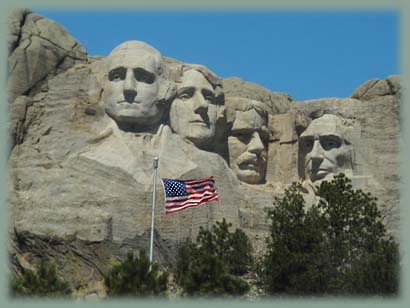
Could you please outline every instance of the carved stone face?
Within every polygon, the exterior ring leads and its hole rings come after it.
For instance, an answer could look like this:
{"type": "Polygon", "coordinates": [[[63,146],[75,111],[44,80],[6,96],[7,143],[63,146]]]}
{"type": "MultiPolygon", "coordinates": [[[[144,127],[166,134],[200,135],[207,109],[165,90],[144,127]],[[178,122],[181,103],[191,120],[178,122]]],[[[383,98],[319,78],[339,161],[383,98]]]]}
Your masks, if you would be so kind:
{"type": "Polygon", "coordinates": [[[266,119],[264,119],[254,110],[252,109],[244,112],[240,111],[236,111],[236,115],[231,132],[231,136],[228,137],[228,142],[231,168],[241,182],[242,181],[251,184],[258,184],[264,182],[265,178],[267,161],[267,146],[269,138],[266,119]]]}
{"type": "Polygon", "coordinates": [[[122,44],[115,48],[107,58],[107,75],[104,82],[102,98],[106,112],[112,118],[120,125],[131,125],[142,128],[156,123],[162,118],[163,110],[157,105],[160,85],[158,70],[161,66],[160,54],[153,48],[145,43],[135,41],[131,41],[122,44]]]}
{"type": "Polygon", "coordinates": [[[304,166],[305,178],[309,179],[313,182],[320,180],[331,180],[334,175],[351,171],[352,167],[352,157],[351,152],[352,148],[350,144],[345,141],[344,130],[342,120],[336,115],[326,114],[318,119],[313,120],[306,130],[301,134],[299,142],[300,151],[304,160],[304,166]]]}
{"type": "Polygon", "coordinates": [[[201,73],[192,69],[184,72],[177,90],[177,95],[172,104],[170,110],[170,125],[173,131],[188,140],[194,143],[197,147],[202,148],[207,146],[213,139],[215,135],[215,129],[217,117],[217,108],[215,100],[215,93],[213,87],[201,73]]]}

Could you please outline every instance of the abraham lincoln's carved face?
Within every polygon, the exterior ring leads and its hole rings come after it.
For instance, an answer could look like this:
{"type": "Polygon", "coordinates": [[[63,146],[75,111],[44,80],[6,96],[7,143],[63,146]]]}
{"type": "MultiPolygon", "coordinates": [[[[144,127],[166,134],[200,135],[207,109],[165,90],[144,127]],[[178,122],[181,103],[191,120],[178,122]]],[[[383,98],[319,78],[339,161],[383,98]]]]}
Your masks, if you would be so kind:
{"type": "Polygon", "coordinates": [[[309,179],[313,182],[325,179],[330,179],[339,173],[346,173],[347,170],[352,169],[352,147],[349,141],[347,141],[344,132],[342,120],[338,116],[330,114],[326,114],[318,119],[313,120],[306,130],[301,134],[299,142],[300,149],[304,160],[304,166],[305,178],[309,179]]]}

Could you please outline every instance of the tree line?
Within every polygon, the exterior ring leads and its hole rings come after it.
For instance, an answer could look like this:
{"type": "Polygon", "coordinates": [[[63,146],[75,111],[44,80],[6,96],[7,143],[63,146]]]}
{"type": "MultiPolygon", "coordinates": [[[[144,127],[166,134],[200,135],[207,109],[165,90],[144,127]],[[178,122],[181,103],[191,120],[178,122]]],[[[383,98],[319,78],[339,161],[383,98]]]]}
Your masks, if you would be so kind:
{"type": "MultiPolygon", "coordinates": [[[[258,289],[264,296],[324,296],[329,295],[386,296],[398,295],[400,267],[399,245],[387,232],[377,205],[377,200],[369,193],[353,189],[350,180],[341,173],[331,181],[324,181],[317,188],[318,203],[308,208],[305,203],[301,183],[293,183],[285,192],[283,197],[275,199],[273,206],[266,213],[270,223],[269,235],[266,239],[266,248],[262,256],[254,256],[251,243],[247,235],[240,229],[231,231],[232,225],[224,219],[214,224],[209,230],[201,227],[195,242],[188,238],[179,246],[177,257],[177,262],[170,271],[161,270],[156,262],[152,264],[143,250],[137,256],[130,251],[125,259],[114,264],[104,279],[108,297],[124,296],[157,297],[168,297],[170,280],[179,288],[180,296],[242,297],[249,293],[251,288],[258,289]]],[[[58,277],[55,268],[50,264],[43,261],[37,271],[23,270],[21,277],[13,277],[10,290],[14,296],[48,296],[61,297],[70,295],[70,287],[65,281],[58,277]]]]}

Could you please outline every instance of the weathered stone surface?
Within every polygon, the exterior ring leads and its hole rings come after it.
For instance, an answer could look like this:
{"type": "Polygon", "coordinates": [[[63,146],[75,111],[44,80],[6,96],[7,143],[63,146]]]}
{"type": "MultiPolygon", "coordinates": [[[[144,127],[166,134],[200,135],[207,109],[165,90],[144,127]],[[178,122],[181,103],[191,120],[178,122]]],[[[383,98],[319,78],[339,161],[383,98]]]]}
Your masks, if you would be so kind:
{"type": "Polygon", "coordinates": [[[375,79],[373,79],[366,82],[355,90],[351,97],[354,98],[358,99],[367,100],[371,99],[372,97],[383,96],[391,94],[393,94],[391,90],[387,81],[383,80],[375,79]]]}
{"type": "Polygon", "coordinates": [[[21,34],[21,28],[27,15],[31,13],[29,10],[25,9],[20,9],[14,11],[10,13],[8,20],[9,30],[8,42],[8,46],[9,54],[11,54],[17,46],[19,42],[21,34]]]}
{"type": "Polygon", "coordinates": [[[28,107],[32,104],[32,98],[25,96],[18,96],[15,100],[10,106],[9,111],[9,118],[10,122],[9,127],[9,133],[11,137],[10,143],[10,149],[12,149],[16,143],[21,143],[24,138],[24,124],[26,116],[26,111],[28,107]]]}
{"type": "Polygon", "coordinates": [[[391,75],[386,78],[386,80],[387,82],[390,87],[392,94],[396,95],[400,95],[401,93],[401,79],[399,75],[391,75]]]}
{"type": "Polygon", "coordinates": [[[272,133],[272,140],[269,145],[268,154],[267,181],[277,183],[285,183],[287,184],[298,179],[297,169],[294,168],[297,164],[297,149],[298,145],[297,143],[298,137],[296,133],[296,128],[295,124],[296,116],[296,112],[290,111],[286,113],[270,116],[269,121],[269,128],[272,133]]]}
{"type": "Polygon", "coordinates": [[[254,83],[245,81],[240,79],[241,78],[234,77],[230,78],[224,78],[223,83],[224,92],[226,96],[235,96],[240,97],[247,98],[265,103],[268,107],[271,114],[283,113],[289,110],[293,100],[288,94],[282,93],[273,92],[258,85],[254,83]]]}
{"type": "Polygon", "coordinates": [[[10,54],[8,61],[9,73],[9,101],[13,102],[18,95],[27,95],[37,85],[49,75],[54,75],[71,67],[77,62],[83,62],[87,61],[87,55],[85,49],[61,26],[53,21],[27,11],[19,11],[10,17],[10,27],[12,30],[9,46],[10,54]]]}

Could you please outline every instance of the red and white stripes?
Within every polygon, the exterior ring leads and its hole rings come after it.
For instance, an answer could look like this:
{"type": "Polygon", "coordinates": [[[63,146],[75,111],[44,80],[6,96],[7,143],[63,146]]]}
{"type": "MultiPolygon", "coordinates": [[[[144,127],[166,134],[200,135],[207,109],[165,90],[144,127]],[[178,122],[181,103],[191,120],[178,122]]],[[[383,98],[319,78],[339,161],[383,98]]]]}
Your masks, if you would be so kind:
{"type": "Polygon", "coordinates": [[[187,193],[187,195],[174,197],[166,197],[165,210],[165,214],[169,214],[183,210],[187,208],[192,207],[208,202],[217,201],[218,199],[218,194],[214,186],[214,178],[208,178],[202,179],[181,181],[179,182],[184,182],[187,193]]]}

